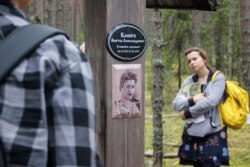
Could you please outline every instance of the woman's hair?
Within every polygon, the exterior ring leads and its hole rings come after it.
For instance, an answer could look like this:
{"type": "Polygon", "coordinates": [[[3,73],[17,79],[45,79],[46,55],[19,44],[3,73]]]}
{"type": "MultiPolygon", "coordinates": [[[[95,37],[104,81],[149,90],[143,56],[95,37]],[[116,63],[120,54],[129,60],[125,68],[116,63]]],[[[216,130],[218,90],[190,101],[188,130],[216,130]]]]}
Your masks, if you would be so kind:
{"type": "Polygon", "coordinates": [[[124,83],[128,80],[134,80],[136,84],[137,82],[137,75],[134,73],[128,70],[124,73],[123,73],[120,79],[120,84],[119,89],[121,90],[124,85],[124,83]]]}
{"type": "Polygon", "coordinates": [[[185,54],[186,57],[189,53],[194,52],[198,52],[201,57],[205,60],[206,60],[206,65],[208,65],[208,57],[206,52],[203,48],[197,47],[192,47],[188,49],[187,49],[184,54],[185,54]]]}

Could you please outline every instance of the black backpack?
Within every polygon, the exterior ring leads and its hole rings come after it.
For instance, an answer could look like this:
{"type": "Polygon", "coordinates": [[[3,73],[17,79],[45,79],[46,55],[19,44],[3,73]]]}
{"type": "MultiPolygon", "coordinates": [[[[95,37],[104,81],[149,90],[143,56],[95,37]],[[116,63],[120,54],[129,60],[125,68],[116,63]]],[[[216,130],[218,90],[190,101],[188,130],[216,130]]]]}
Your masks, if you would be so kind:
{"type": "MultiPolygon", "coordinates": [[[[0,54],[1,58],[0,65],[0,84],[5,78],[24,58],[29,56],[40,44],[41,43],[46,40],[46,39],[55,35],[62,34],[64,35],[68,38],[66,34],[65,34],[61,31],[55,28],[44,25],[34,24],[30,24],[17,28],[7,36],[4,40],[0,42],[0,54]]],[[[0,142],[0,167],[5,167],[6,163],[4,151],[3,149],[1,139],[0,142]]]]}

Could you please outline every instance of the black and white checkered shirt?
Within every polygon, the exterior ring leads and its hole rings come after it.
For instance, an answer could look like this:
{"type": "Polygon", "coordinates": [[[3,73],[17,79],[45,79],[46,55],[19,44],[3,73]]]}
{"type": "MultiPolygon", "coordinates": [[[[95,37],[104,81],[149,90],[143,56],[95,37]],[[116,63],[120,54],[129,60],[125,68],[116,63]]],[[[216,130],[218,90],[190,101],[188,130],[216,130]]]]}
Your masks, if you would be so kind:
{"type": "MultiPolygon", "coordinates": [[[[99,157],[96,150],[95,135],[95,121],[94,123],[95,111],[93,89],[93,79],[90,65],[86,58],[74,44],[68,40],[62,35],[57,35],[45,41],[27,58],[18,65],[11,73],[4,82],[0,84],[0,138],[3,144],[6,156],[8,166],[13,167],[29,166],[36,167],[56,166],[59,167],[93,167],[100,166],[99,157]]],[[[16,27],[30,24],[22,17],[24,16],[21,11],[0,5],[0,42],[16,27]]],[[[4,57],[9,55],[2,55],[0,50],[1,61],[4,61],[4,57]]],[[[18,42],[9,47],[14,50],[18,42]]]]}

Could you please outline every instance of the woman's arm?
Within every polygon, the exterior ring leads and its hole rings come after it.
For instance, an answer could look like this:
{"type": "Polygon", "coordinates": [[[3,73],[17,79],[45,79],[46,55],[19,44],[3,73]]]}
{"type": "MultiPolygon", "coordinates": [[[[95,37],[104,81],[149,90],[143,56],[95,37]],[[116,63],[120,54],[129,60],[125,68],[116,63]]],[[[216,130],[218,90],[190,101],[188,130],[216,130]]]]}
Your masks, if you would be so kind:
{"type": "MultiPolygon", "coordinates": [[[[188,109],[190,106],[194,105],[194,103],[193,98],[190,98],[185,95],[181,90],[181,88],[178,93],[174,99],[172,103],[173,109],[176,111],[180,111],[188,109]]],[[[183,83],[181,86],[182,87],[193,82],[192,77],[193,76],[189,76],[183,83]]]]}
{"type": "Polygon", "coordinates": [[[196,103],[187,110],[185,110],[185,118],[190,118],[199,116],[206,113],[207,112],[216,106],[220,101],[223,96],[225,89],[225,76],[221,73],[216,76],[215,80],[208,83],[207,87],[205,91],[205,98],[197,101],[196,103]]]}

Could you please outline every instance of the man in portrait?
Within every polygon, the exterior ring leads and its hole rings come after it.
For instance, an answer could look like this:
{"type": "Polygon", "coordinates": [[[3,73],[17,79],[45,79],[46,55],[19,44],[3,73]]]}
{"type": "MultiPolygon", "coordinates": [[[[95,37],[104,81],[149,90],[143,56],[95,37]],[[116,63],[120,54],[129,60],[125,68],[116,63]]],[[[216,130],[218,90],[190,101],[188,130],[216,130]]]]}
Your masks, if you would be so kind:
{"type": "Polygon", "coordinates": [[[136,85],[138,81],[137,76],[137,74],[129,70],[125,71],[127,72],[122,73],[119,83],[120,99],[116,101],[114,101],[113,107],[112,118],[121,118],[136,117],[141,115],[140,107],[140,101],[136,96],[136,85]]]}

